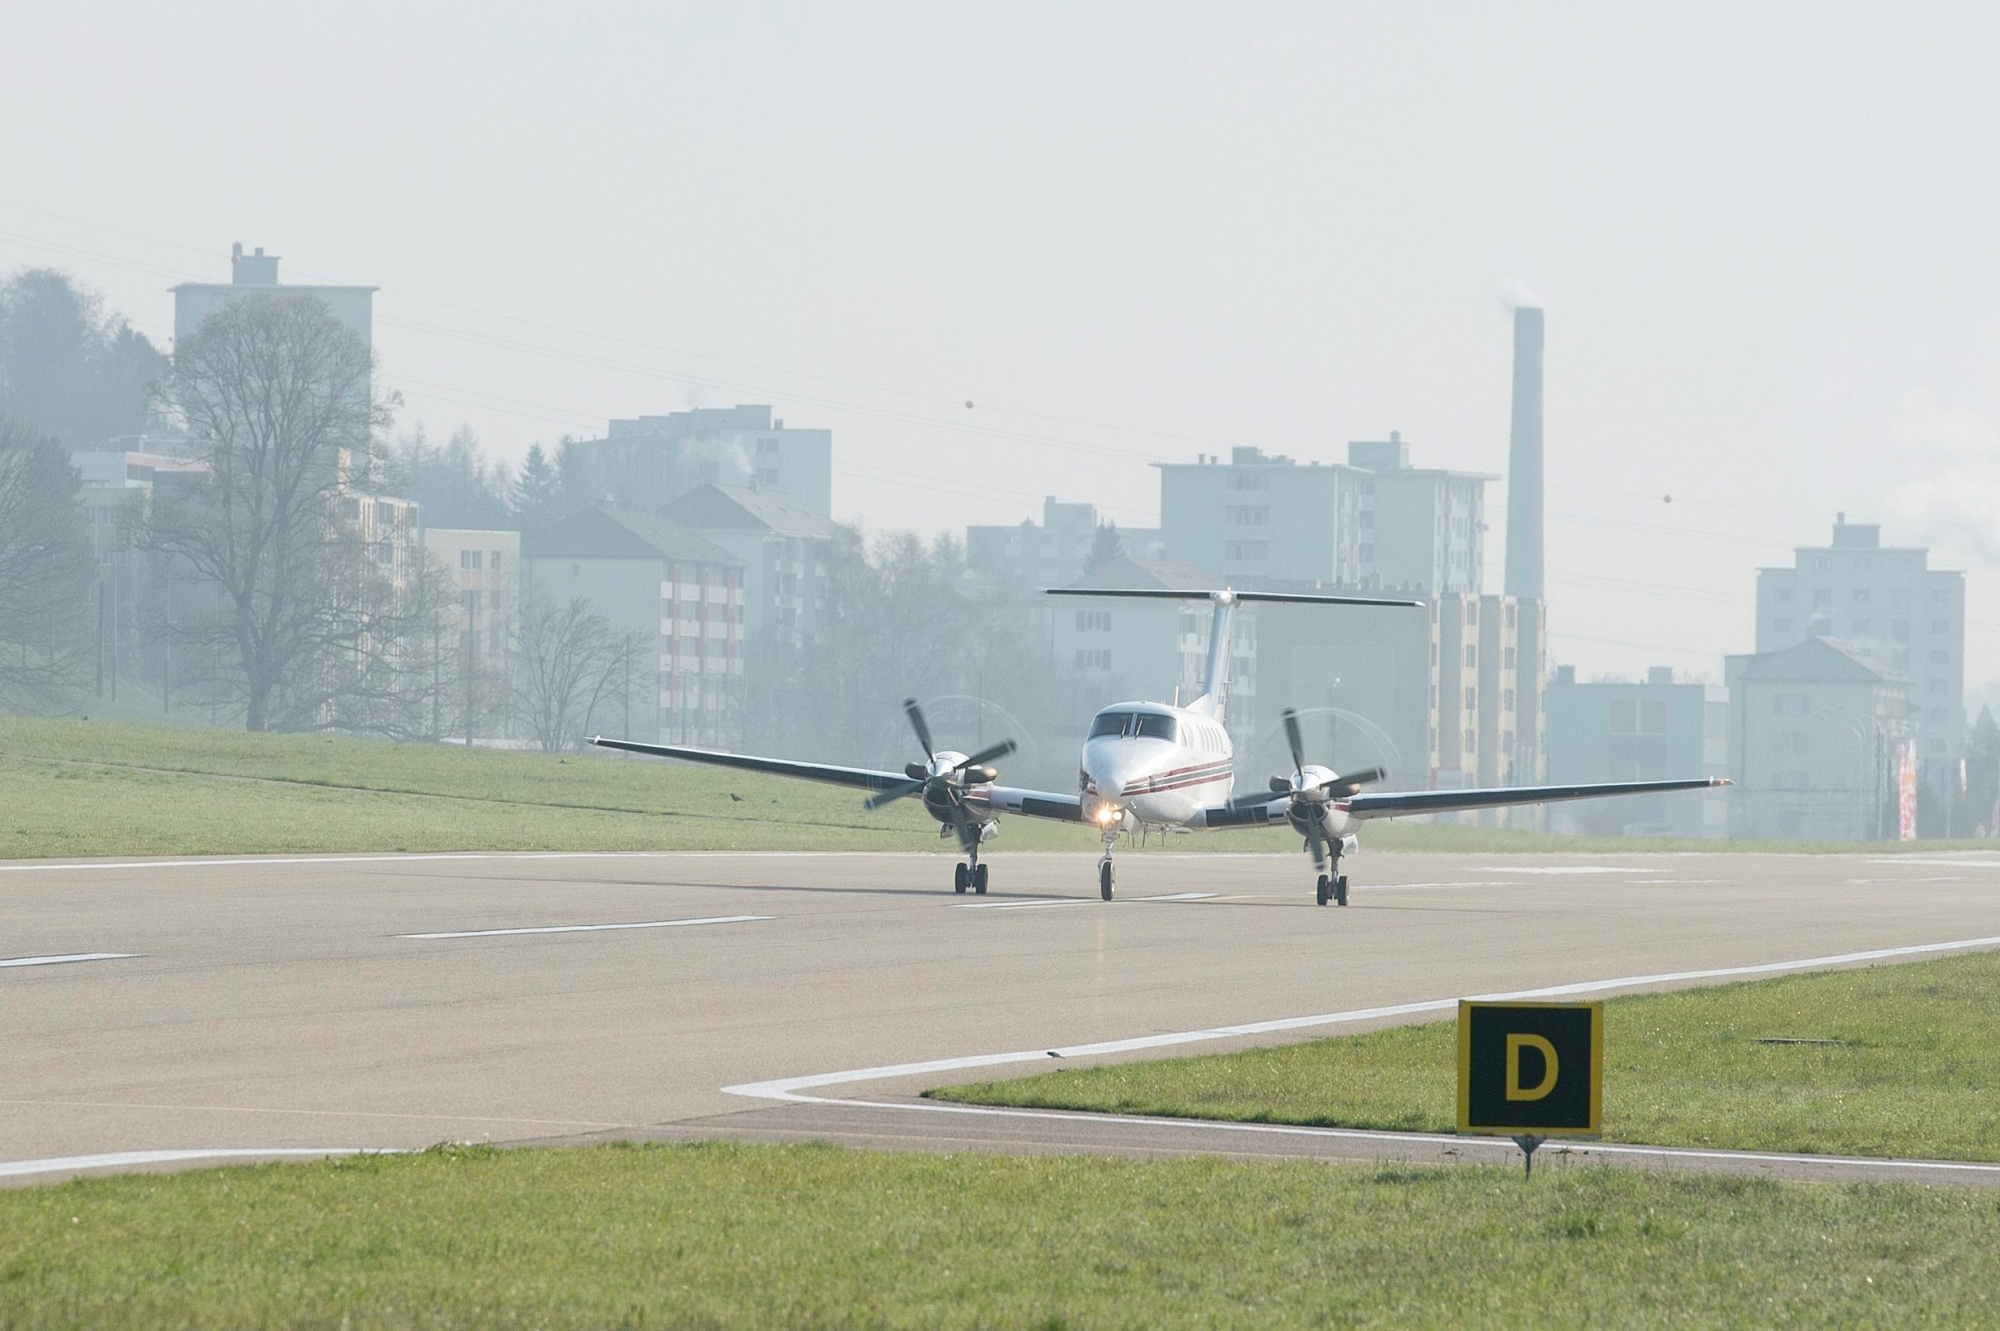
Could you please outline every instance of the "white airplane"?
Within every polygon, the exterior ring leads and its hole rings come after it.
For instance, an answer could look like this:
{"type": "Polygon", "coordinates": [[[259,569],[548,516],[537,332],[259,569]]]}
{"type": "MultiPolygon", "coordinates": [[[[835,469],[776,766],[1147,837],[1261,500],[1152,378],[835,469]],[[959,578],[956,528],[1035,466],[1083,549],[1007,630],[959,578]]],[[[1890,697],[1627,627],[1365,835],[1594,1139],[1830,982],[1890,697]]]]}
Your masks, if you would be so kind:
{"type": "Polygon", "coordinates": [[[971,755],[935,748],[924,715],[914,698],[904,705],[927,760],[896,772],[761,757],[689,747],[593,738],[595,746],[787,776],[868,790],[868,809],[918,795],[945,835],[956,833],[966,859],[955,867],[954,891],[985,894],[990,876],[979,850],[999,833],[999,815],[1011,814],[1091,825],[1103,839],[1097,880],[1103,901],[1113,899],[1115,839],[1145,829],[1186,830],[1286,825],[1302,837],[1317,874],[1317,903],[1347,905],[1349,883],[1338,862],[1356,849],[1359,826],[1372,819],[1722,786],[1723,778],[1363,794],[1360,789],[1382,778],[1380,768],[1345,774],[1306,761],[1297,716],[1288,708],[1283,717],[1295,770],[1246,795],[1234,795],[1233,747],[1225,727],[1233,609],[1243,602],[1421,608],[1421,601],[1222,590],[1115,590],[1062,588],[1048,594],[1212,601],[1214,608],[1203,692],[1186,706],[1144,701],[1113,704],[1096,713],[1082,749],[1078,792],[1051,792],[1001,786],[991,762],[1017,747],[1007,739],[971,755]]]}

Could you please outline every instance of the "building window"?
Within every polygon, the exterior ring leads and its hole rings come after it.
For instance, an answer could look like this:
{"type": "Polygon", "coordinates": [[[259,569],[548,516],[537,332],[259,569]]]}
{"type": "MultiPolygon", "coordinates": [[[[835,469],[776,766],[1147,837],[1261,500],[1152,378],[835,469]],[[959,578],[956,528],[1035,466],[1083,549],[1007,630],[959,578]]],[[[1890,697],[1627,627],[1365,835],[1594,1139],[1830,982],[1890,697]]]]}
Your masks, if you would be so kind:
{"type": "Polygon", "coordinates": [[[1240,526],[1268,526],[1269,508],[1261,506],[1229,506],[1226,510],[1226,520],[1228,524],[1240,526]]]}
{"type": "Polygon", "coordinates": [[[1075,669],[1087,671],[1109,671],[1111,655],[1108,650],[1092,650],[1078,649],[1075,654],[1075,669]]]}
{"type": "Polygon", "coordinates": [[[1809,712],[1810,696],[1803,694],[1788,694],[1783,693],[1772,695],[1772,711],[1775,716],[1804,716],[1809,712]]]}
{"type": "Polygon", "coordinates": [[[1467,668],[1477,668],[1477,646],[1469,643],[1465,648],[1465,664],[1467,668]]]}
{"type": "Polygon", "coordinates": [[[491,571],[498,573],[501,568],[502,551],[495,550],[490,552],[489,564],[491,571]]]}
{"type": "Polygon", "coordinates": [[[1630,700],[1619,700],[1610,702],[1608,710],[1609,718],[1608,731],[1613,735],[1637,733],[1637,702],[1630,700]]]}
{"type": "Polygon", "coordinates": [[[1806,754],[1809,750],[1806,733],[1800,731],[1778,731],[1772,735],[1772,750],[1774,754],[1791,756],[1806,754]]]}
{"type": "Polygon", "coordinates": [[[1078,632],[1108,632],[1111,628],[1111,611],[1077,611],[1075,618],[1075,627],[1078,632]]]}
{"type": "Polygon", "coordinates": [[[1816,570],[1823,570],[1830,569],[1832,564],[1831,557],[1826,555],[1813,556],[1812,563],[1812,568],[1816,570]]]}
{"type": "Polygon", "coordinates": [[[1268,477],[1259,472],[1239,471],[1231,472],[1229,484],[1229,488],[1239,490],[1262,490],[1268,488],[1268,477]]]}
{"type": "Polygon", "coordinates": [[[1517,660],[1515,647],[1505,647],[1503,651],[1503,668],[1510,670],[1515,669],[1517,660]]]}
{"type": "Polygon", "coordinates": [[[1814,607],[1830,606],[1832,599],[1831,589],[1814,589],[1813,596],[1814,607]]]}
{"type": "Polygon", "coordinates": [[[480,570],[483,566],[483,552],[478,550],[469,551],[471,559],[471,567],[475,570],[480,570]]]}
{"type": "Polygon", "coordinates": [[[1515,708],[1515,691],[1511,689],[1505,689],[1502,695],[1502,704],[1503,710],[1512,712],[1515,708]]]}
{"type": "Polygon", "coordinates": [[[1477,737],[1475,729],[1467,728],[1464,734],[1464,749],[1469,754],[1476,750],[1477,744],[1477,737]]]}
{"type": "Polygon", "coordinates": [[[1477,706],[1477,692],[1476,687],[1467,687],[1464,691],[1464,705],[1467,710],[1475,710],[1477,706]]]}
{"type": "Polygon", "coordinates": [[[1789,603],[1792,599],[1792,590],[1788,587],[1778,588],[1775,592],[1775,599],[1781,603],[1789,603]]]}
{"type": "Polygon", "coordinates": [[[463,549],[459,552],[460,558],[460,567],[462,570],[471,568],[470,558],[471,552],[463,549]]]}
{"type": "Polygon", "coordinates": [[[1663,700],[1645,700],[1640,703],[1639,714],[1640,733],[1651,735],[1660,735],[1666,732],[1667,705],[1663,700]]]}
{"type": "Polygon", "coordinates": [[[1866,588],[1856,588],[1851,592],[1852,600],[1856,603],[1866,603],[1870,601],[1871,597],[1871,590],[1866,588]]]}
{"type": "Polygon", "coordinates": [[[1268,560],[1268,543],[1261,541],[1231,541],[1226,544],[1227,559],[1244,563],[1268,560]]]}

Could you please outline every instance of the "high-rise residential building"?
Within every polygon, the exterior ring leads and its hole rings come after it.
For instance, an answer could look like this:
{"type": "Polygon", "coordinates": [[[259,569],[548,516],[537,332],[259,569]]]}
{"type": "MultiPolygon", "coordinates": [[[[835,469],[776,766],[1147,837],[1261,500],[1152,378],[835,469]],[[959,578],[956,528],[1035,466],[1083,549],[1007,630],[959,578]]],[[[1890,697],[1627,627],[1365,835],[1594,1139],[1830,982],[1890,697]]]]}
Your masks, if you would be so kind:
{"type": "Polygon", "coordinates": [[[1348,466],[1299,463],[1285,455],[1269,455],[1255,447],[1236,447],[1227,461],[1200,455],[1195,463],[1156,463],[1161,479],[1161,535],[1166,559],[1216,570],[1230,585],[1243,587],[1264,579],[1299,580],[1352,587],[1361,583],[1360,516],[1369,474],[1348,466]]]}
{"type": "MultiPolygon", "coordinates": [[[[635,691],[629,717],[618,703],[617,728],[631,737],[728,748],[740,744],[743,724],[744,563],[723,548],[663,517],[595,505],[522,535],[524,604],[585,598],[617,629],[641,634],[649,646],[646,667],[658,673],[643,691],[635,691]]],[[[597,721],[609,734],[615,719],[606,714],[597,721]]]]}
{"type": "Polygon", "coordinates": [[[1486,483],[1497,478],[1486,474],[1411,467],[1408,444],[1393,430],[1386,441],[1357,441],[1349,444],[1349,466],[1368,473],[1359,515],[1358,558],[1362,585],[1423,589],[1430,594],[1480,594],[1483,573],[1486,483]]]}
{"type": "Polygon", "coordinates": [[[718,484],[784,492],[823,520],[831,517],[831,430],[787,427],[766,405],[739,405],[728,408],[709,408],[611,421],[604,438],[567,443],[562,455],[565,485],[573,495],[637,511],[653,512],[701,485],[718,484]]]}
{"type": "Polygon", "coordinates": [[[508,530],[426,528],[423,533],[424,549],[441,563],[459,590],[458,632],[473,636],[477,652],[499,661],[513,648],[518,624],[521,594],[521,533],[508,530]]]}
{"type": "Polygon", "coordinates": [[[828,589],[828,547],[835,534],[834,524],[782,491],[710,483],[687,492],[664,507],[660,515],[729,552],[742,563],[747,648],[754,653],[769,646],[803,649],[819,635],[828,589]]]}
{"type": "Polygon", "coordinates": [[[1941,795],[1965,739],[1964,697],[1965,583],[1963,572],[1929,569],[1927,548],[1882,546],[1878,525],[1850,523],[1838,513],[1829,546],[1797,548],[1793,567],[1760,569],[1757,590],[1756,650],[1760,654],[1776,652],[1814,638],[1831,639],[1846,650],[1908,681],[1908,700],[1925,778],[1941,795]]]}
{"type": "Polygon", "coordinates": [[[266,255],[261,247],[246,255],[240,242],[232,247],[231,280],[227,283],[183,283],[171,288],[175,298],[174,334],[177,342],[197,329],[202,321],[233,302],[247,298],[306,295],[324,302],[338,322],[357,334],[366,345],[372,346],[372,296],[378,288],[371,286],[315,284],[280,284],[279,275],[280,255],[266,255]]]}
{"type": "MultiPolygon", "coordinates": [[[[1025,518],[1019,525],[970,526],[966,533],[966,565],[987,593],[1006,596],[1039,596],[1048,588],[1068,585],[1085,571],[1104,521],[1093,503],[1062,502],[1051,496],[1045,498],[1041,523],[1025,518]]],[[[1135,560],[1156,561],[1161,557],[1162,545],[1158,528],[1117,528],[1119,554],[1135,560]]]]}

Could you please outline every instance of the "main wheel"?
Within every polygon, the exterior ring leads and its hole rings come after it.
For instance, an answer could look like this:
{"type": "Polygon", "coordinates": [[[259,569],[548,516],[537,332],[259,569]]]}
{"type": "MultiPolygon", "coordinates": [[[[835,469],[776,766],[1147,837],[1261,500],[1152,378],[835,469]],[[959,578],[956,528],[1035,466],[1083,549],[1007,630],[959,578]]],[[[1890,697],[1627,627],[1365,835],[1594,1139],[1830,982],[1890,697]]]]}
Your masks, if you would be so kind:
{"type": "Polygon", "coordinates": [[[1318,906],[1325,907],[1328,903],[1331,889],[1329,877],[1323,874],[1318,877],[1316,898],[1318,906]]]}
{"type": "Polygon", "coordinates": [[[1345,908],[1348,904],[1348,883],[1347,876],[1343,874],[1334,879],[1334,894],[1337,905],[1345,908]]]}
{"type": "Polygon", "coordinates": [[[1100,890],[1101,899],[1107,902],[1113,900],[1114,871],[1111,859],[1107,858],[1100,862],[1099,870],[1100,890]]]}
{"type": "Polygon", "coordinates": [[[954,878],[954,889],[956,893],[963,894],[967,891],[970,881],[970,872],[966,863],[960,863],[955,867],[954,878]]]}
{"type": "Polygon", "coordinates": [[[983,895],[987,893],[989,865],[980,864],[973,870],[972,879],[972,884],[975,894],[983,895]]]}

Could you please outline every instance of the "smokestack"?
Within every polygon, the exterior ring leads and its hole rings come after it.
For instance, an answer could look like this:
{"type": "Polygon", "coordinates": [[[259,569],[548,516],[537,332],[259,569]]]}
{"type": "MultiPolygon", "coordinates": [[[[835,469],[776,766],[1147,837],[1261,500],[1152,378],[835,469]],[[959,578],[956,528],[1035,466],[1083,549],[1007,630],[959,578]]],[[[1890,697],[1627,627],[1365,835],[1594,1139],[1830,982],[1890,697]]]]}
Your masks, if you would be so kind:
{"type": "Polygon", "coordinates": [[[1504,591],[1509,597],[1540,600],[1544,594],[1543,521],[1543,370],[1544,314],[1540,308],[1523,306],[1514,311],[1514,340],[1505,578],[1504,591]]]}

